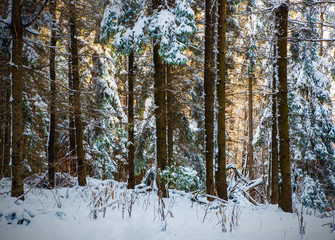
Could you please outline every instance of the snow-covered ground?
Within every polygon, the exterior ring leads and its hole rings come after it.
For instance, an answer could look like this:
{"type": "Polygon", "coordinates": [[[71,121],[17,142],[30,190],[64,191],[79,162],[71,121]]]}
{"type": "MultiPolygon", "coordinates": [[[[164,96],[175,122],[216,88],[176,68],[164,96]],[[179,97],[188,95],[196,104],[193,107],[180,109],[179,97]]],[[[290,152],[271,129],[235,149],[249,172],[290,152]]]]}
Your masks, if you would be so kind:
{"type": "MultiPolygon", "coordinates": [[[[177,191],[172,191],[169,199],[159,199],[155,192],[133,191],[127,190],[122,184],[112,181],[104,181],[88,178],[88,186],[84,187],[63,188],[52,190],[34,188],[27,194],[25,202],[19,201],[17,205],[14,198],[10,198],[10,182],[7,178],[0,181],[0,240],[32,239],[37,240],[64,240],[68,239],[75,240],[133,240],[166,240],[170,239],[191,240],[219,239],[248,240],[256,239],[261,240],[290,239],[335,240],[335,231],[331,232],[329,224],[334,222],[333,212],[322,218],[320,214],[310,210],[306,213],[306,209],[303,209],[303,225],[305,225],[305,235],[300,235],[299,218],[297,213],[286,213],[282,211],[275,205],[267,205],[253,206],[244,202],[238,204],[231,202],[226,206],[222,206],[216,200],[209,205],[197,203],[191,200],[192,195],[177,191]],[[221,231],[226,228],[226,232],[221,231]]],[[[25,191],[29,191],[29,186],[25,185],[25,191]]]]}

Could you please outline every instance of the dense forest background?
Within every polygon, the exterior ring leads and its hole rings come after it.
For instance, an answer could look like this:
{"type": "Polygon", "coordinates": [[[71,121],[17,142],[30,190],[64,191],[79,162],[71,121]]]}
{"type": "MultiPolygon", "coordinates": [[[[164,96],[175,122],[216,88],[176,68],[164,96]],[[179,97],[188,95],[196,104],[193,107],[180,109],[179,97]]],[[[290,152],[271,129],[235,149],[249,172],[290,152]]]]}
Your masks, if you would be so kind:
{"type": "Polygon", "coordinates": [[[23,183],[27,177],[45,174],[46,186],[55,187],[55,172],[67,173],[78,178],[78,185],[86,185],[86,176],[128,182],[129,189],[143,183],[158,188],[163,197],[168,196],[167,187],[189,191],[205,189],[210,199],[215,195],[224,199],[237,199],[241,193],[252,202],[265,202],[278,203],[284,211],[292,211],[292,201],[301,202],[306,206],[323,211],[334,208],[335,186],[335,130],[331,86],[335,78],[335,2],[311,0],[288,1],[236,0],[203,1],[193,0],[98,0],[2,0],[0,4],[0,158],[1,177],[12,177],[12,196],[24,198],[23,183]]]}

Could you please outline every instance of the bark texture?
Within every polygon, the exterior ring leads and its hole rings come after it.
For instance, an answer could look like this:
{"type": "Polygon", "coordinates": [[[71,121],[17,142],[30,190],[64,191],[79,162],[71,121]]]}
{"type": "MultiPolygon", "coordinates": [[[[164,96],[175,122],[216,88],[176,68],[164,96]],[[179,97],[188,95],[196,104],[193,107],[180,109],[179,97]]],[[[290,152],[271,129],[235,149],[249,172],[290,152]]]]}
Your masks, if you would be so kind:
{"type": "Polygon", "coordinates": [[[214,77],[213,46],[213,35],[214,13],[212,7],[213,1],[209,0],[205,0],[205,43],[204,76],[204,81],[205,115],[205,147],[206,151],[205,155],[206,163],[206,183],[207,193],[210,195],[214,195],[214,179],[213,168],[214,146],[214,87],[215,81],[214,77]]]}
{"type": "Polygon", "coordinates": [[[173,116],[173,98],[172,87],[173,89],[172,82],[172,66],[168,65],[165,67],[167,68],[166,72],[167,72],[166,76],[167,80],[167,107],[167,126],[168,130],[167,135],[167,142],[168,150],[167,148],[168,156],[167,154],[168,162],[168,166],[172,166],[174,157],[173,154],[174,143],[173,140],[173,129],[174,125],[173,116]]]}
{"type": "Polygon", "coordinates": [[[249,176],[250,180],[255,178],[254,173],[254,166],[253,147],[252,143],[253,141],[253,87],[254,75],[253,73],[249,73],[248,82],[248,148],[248,153],[247,157],[248,167],[249,176]]]}
{"type": "Polygon", "coordinates": [[[69,158],[68,163],[69,171],[72,176],[76,176],[77,172],[76,167],[77,162],[76,157],[76,147],[75,132],[74,111],[74,98],[73,85],[72,64],[72,59],[71,55],[69,55],[68,64],[69,71],[68,76],[68,83],[70,91],[69,92],[69,110],[68,114],[69,120],[69,158]]]}
{"type": "MultiPolygon", "coordinates": [[[[21,13],[21,4],[19,0],[12,0],[12,20],[11,24],[12,36],[12,64],[13,62],[12,71],[12,95],[13,99],[12,104],[12,176],[11,197],[20,197],[24,193],[23,184],[22,173],[23,151],[23,146],[24,142],[23,135],[23,106],[22,102],[23,92],[23,83],[24,81],[22,69],[23,59],[23,29],[21,13]]],[[[20,198],[24,201],[24,195],[20,198]]]]}
{"type": "MultiPolygon", "coordinates": [[[[278,185],[278,151],[278,138],[277,140],[278,134],[278,117],[277,92],[278,88],[277,83],[277,70],[276,63],[275,62],[273,71],[272,96],[272,131],[271,135],[272,137],[271,144],[271,203],[273,204],[277,204],[278,202],[278,196],[279,192],[278,185]]],[[[275,43],[274,48],[274,56],[277,56],[277,47],[275,43]]]]}
{"type": "MultiPolygon", "coordinates": [[[[1,135],[0,133],[1,140],[0,138],[1,147],[0,154],[1,152],[0,159],[1,165],[0,171],[1,177],[10,177],[10,168],[9,164],[10,162],[10,148],[11,148],[10,144],[11,138],[11,105],[10,101],[11,93],[11,78],[10,74],[11,72],[11,68],[9,64],[11,56],[10,55],[10,39],[6,40],[2,39],[4,43],[6,41],[6,50],[4,50],[5,47],[3,46],[2,54],[0,54],[0,65],[4,67],[0,72],[0,109],[1,107],[0,114],[0,127],[1,135]]],[[[7,7],[7,3],[5,4],[1,5],[7,7]]]]}
{"type": "Polygon", "coordinates": [[[55,14],[56,10],[56,0],[50,0],[50,14],[53,18],[53,22],[51,31],[49,59],[50,65],[49,69],[50,83],[50,114],[49,131],[48,148],[47,146],[48,154],[48,171],[49,185],[52,189],[55,185],[55,156],[54,152],[55,140],[56,118],[55,108],[56,100],[56,85],[55,83],[56,79],[55,62],[55,58],[56,54],[55,49],[57,41],[55,28],[56,18],[55,14]]]}
{"type": "Polygon", "coordinates": [[[280,170],[282,178],[281,192],[279,200],[279,205],[283,211],[288,212],[292,212],[291,182],[289,150],[288,117],[287,86],[287,41],[288,19],[288,5],[284,4],[279,6],[276,12],[277,27],[277,31],[278,61],[278,77],[279,81],[278,104],[278,111],[279,141],[279,152],[280,170]]]}
{"type": "Polygon", "coordinates": [[[217,137],[218,151],[218,169],[217,184],[216,182],[218,196],[223,199],[227,200],[227,194],[226,171],[226,126],[225,122],[226,118],[225,114],[226,106],[226,94],[225,96],[226,88],[225,82],[226,76],[226,7],[227,3],[226,0],[219,0],[218,13],[219,17],[218,28],[218,79],[217,94],[219,110],[218,113],[218,133],[217,137]]]}
{"type": "Polygon", "coordinates": [[[69,5],[70,15],[70,30],[71,50],[72,74],[74,97],[73,101],[74,101],[75,126],[76,146],[77,159],[78,171],[78,185],[82,186],[86,185],[86,177],[85,164],[83,142],[83,135],[81,113],[80,86],[79,67],[78,48],[76,28],[76,12],[75,3],[71,2],[69,5]]]}
{"type": "MultiPolygon", "coordinates": [[[[167,153],[166,130],[166,109],[165,86],[165,79],[164,68],[162,60],[158,52],[160,48],[160,43],[159,45],[158,40],[154,40],[153,47],[154,76],[154,82],[155,94],[154,94],[156,109],[155,108],[156,128],[156,155],[158,168],[161,172],[166,168],[167,162],[167,153]]],[[[167,197],[168,195],[165,185],[164,179],[158,177],[158,186],[161,193],[163,197],[167,197]]],[[[161,0],[153,0],[152,3],[153,10],[159,9],[161,5],[161,0]]]]}
{"type": "Polygon", "coordinates": [[[135,176],[134,172],[135,172],[134,160],[135,156],[134,135],[134,84],[135,80],[134,69],[134,54],[133,52],[129,55],[128,60],[128,145],[129,143],[128,150],[128,171],[129,175],[128,184],[128,188],[133,189],[134,189],[135,183],[135,176]]]}
{"type": "MultiPolygon", "coordinates": [[[[156,107],[155,111],[156,123],[156,141],[157,161],[158,167],[162,172],[165,168],[167,163],[167,159],[166,132],[166,112],[165,105],[166,107],[165,92],[165,79],[162,60],[158,52],[159,48],[159,44],[154,44],[154,55],[153,59],[154,59],[155,72],[154,76],[155,82],[154,81],[155,93],[155,103],[156,107]]],[[[163,195],[163,198],[167,196],[165,185],[165,181],[163,179],[159,179],[159,188],[163,195]]]]}

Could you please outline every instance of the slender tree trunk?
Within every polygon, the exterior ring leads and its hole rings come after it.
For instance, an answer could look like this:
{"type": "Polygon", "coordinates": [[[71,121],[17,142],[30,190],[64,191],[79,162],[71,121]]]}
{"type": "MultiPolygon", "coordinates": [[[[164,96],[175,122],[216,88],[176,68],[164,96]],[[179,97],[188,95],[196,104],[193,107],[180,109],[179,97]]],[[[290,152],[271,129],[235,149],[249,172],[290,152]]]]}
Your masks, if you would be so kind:
{"type": "Polygon", "coordinates": [[[49,71],[50,77],[50,117],[49,128],[48,151],[48,171],[49,185],[52,189],[55,185],[55,163],[54,148],[55,140],[56,118],[55,108],[56,94],[56,87],[55,80],[56,82],[55,59],[55,49],[57,41],[55,28],[56,20],[55,11],[56,13],[56,0],[51,0],[50,5],[50,14],[53,19],[52,30],[51,28],[50,51],[50,67],[49,71]]]}
{"type": "MultiPolygon", "coordinates": [[[[248,142],[249,141],[245,140],[242,145],[242,155],[241,153],[242,161],[242,174],[247,175],[248,173],[248,154],[247,156],[248,150],[248,142]]],[[[243,136],[247,136],[248,132],[248,126],[244,127],[243,126],[243,130],[238,129],[238,134],[239,136],[239,131],[243,131],[243,136]]],[[[248,122],[248,112],[246,108],[244,111],[244,117],[243,121],[246,122],[248,122]]],[[[247,95],[245,101],[248,102],[248,97],[247,95]]]]}
{"type": "Polygon", "coordinates": [[[81,114],[80,86],[79,68],[78,49],[76,29],[76,14],[75,3],[71,2],[69,6],[70,12],[70,32],[71,46],[70,44],[71,50],[72,73],[74,96],[74,102],[75,124],[76,147],[78,170],[78,185],[82,186],[86,185],[86,177],[85,164],[83,142],[83,134],[81,114]]]}
{"type": "Polygon", "coordinates": [[[207,193],[214,196],[214,176],[213,172],[214,140],[214,87],[215,81],[213,77],[214,76],[213,71],[214,71],[213,66],[213,31],[212,33],[213,17],[214,14],[211,9],[213,2],[210,0],[205,0],[205,47],[204,72],[204,88],[205,110],[205,145],[206,151],[205,155],[206,163],[206,183],[207,193]]]}
{"type": "Polygon", "coordinates": [[[133,52],[129,55],[128,60],[128,140],[129,144],[128,149],[128,167],[129,175],[128,184],[128,188],[133,189],[134,189],[135,183],[135,176],[134,172],[135,172],[134,160],[135,156],[134,135],[134,84],[135,80],[134,69],[134,54],[133,52]]]}
{"type": "MultiPolygon", "coordinates": [[[[3,89],[4,90],[0,91],[0,179],[2,179],[4,175],[4,167],[3,163],[4,157],[4,153],[5,137],[4,139],[5,131],[6,120],[5,117],[6,105],[4,104],[7,104],[5,97],[6,97],[5,92],[6,91],[5,87],[6,85],[2,83],[5,83],[4,79],[3,81],[3,76],[0,75],[0,84],[3,89]]],[[[0,57],[0,64],[3,64],[1,57],[1,54],[0,57]]]]}
{"type": "Polygon", "coordinates": [[[253,85],[254,75],[253,73],[249,73],[248,82],[248,153],[247,157],[248,167],[249,177],[250,179],[254,179],[255,178],[254,174],[254,170],[253,147],[252,143],[253,141],[253,85]]]}
{"type": "Polygon", "coordinates": [[[10,146],[11,136],[10,132],[11,130],[11,105],[10,101],[11,93],[11,79],[10,75],[11,71],[10,62],[10,48],[9,50],[10,43],[7,43],[8,45],[7,51],[0,55],[0,64],[9,70],[1,71],[1,75],[2,91],[1,96],[2,100],[1,105],[2,110],[1,115],[1,123],[2,131],[1,140],[2,146],[1,144],[2,152],[1,158],[0,160],[2,164],[1,169],[1,177],[10,177],[10,165],[9,167],[10,159],[10,152],[11,144],[10,146]]]}
{"type": "MultiPolygon", "coordinates": [[[[248,133],[247,154],[248,172],[250,180],[255,178],[255,174],[254,169],[256,169],[254,165],[253,146],[252,144],[253,140],[253,83],[255,79],[255,70],[256,66],[255,61],[256,63],[255,55],[254,55],[256,50],[253,48],[256,48],[255,43],[251,42],[249,46],[247,47],[251,48],[248,51],[247,57],[249,58],[248,75],[248,133]]],[[[248,2],[247,11],[249,15],[252,15],[252,10],[254,6],[254,1],[252,0],[248,0],[248,2]]],[[[252,38],[253,33],[252,32],[250,38],[252,38]]]]}
{"type": "Polygon", "coordinates": [[[173,129],[174,125],[173,118],[173,102],[172,83],[172,71],[171,66],[167,64],[167,71],[166,69],[167,75],[167,89],[168,87],[167,94],[167,124],[168,130],[167,137],[168,157],[168,165],[171,166],[173,165],[173,158],[174,160],[173,151],[174,146],[173,137],[173,129]]]}
{"type": "Polygon", "coordinates": [[[69,111],[68,109],[69,124],[69,172],[72,176],[76,176],[77,175],[77,171],[76,167],[77,163],[76,156],[76,139],[75,132],[74,111],[74,93],[73,88],[74,90],[73,81],[72,64],[71,49],[70,44],[71,46],[71,39],[68,44],[69,44],[69,48],[68,67],[68,85],[70,90],[69,91],[69,111]]]}
{"type": "MultiPolygon", "coordinates": [[[[7,47],[3,46],[2,49],[2,54],[0,54],[0,66],[2,66],[2,68],[0,72],[0,133],[1,131],[0,138],[0,144],[1,142],[0,149],[0,163],[0,179],[4,177],[4,165],[5,143],[5,129],[7,124],[6,117],[6,113],[7,105],[10,104],[7,100],[6,98],[7,86],[11,86],[7,84],[7,79],[9,76],[10,71],[4,71],[3,68],[7,68],[7,70],[9,66],[5,66],[10,62],[10,58],[8,46],[11,44],[7,44],[8,40],[7,41],[1,40],[4,41],[2,45],[7,45],[7,47]]],[[[8,2],[4,0],[0,3],[0,16],[4,16],[8,7],[8,2]]]]}
{"type": "MultiPolygon", "coordinates": [[[[321,6],[320,7],[320,39],[323,39],[324,31],[323,27],[324,21],[324,12],[321,6]]],[[[323,54],[323,41],[320,41],[319,56],[322,56],[323,54]]]]}
{"type": "MultiPolygon", "coordinates": [[[[156,155],[158,168],[161,172],[166,168],[167,162],[167,157],[166,134],[166,109],[165,86],[165,76],[164,72],[162,59],[159,55],[160,44],[157,42],[153,42],[153,53],[154,71],[155,103],[156,107],[155,111],[156,123],[156,155]]],[[[163,197],[167,197],[168,193],[166,188],[164,179],[158,179],[158,185],[159,189],[163,197]]],[[[158,9],[161,4],[161,0],[152,0],[153,9],[158,9]]]]}
{"type": "Polygon", "coordinates": [[[226,0],[219,0],[218,13],[219,17],[218,26],[218,79],[217,94],[219,110],[218,113],[218,131],[217,135],[218,151],[218,170],[217,183],[216,183],[218,195],[221,198],[227,200],[227,194],[226,171],[226,130],[225,119],[226,99],[225,93],[226,89],[225,85],[226,73],[226,13],[226,0]]]}
{"type": "Polygon", "coordinates": [[[289,156],[290,152],[289,145],[288,109],[287,94],[287,50],[288,8],[287,4],[283,4],[276,10],[277,29],[277,33],[278,57],[279,55],[278,64],[278,77],[279,81],[278,104],[278,111],[279,141],[279,152],[280,170],[282,178],[281,192],[279,200],[279,206],[286,212],[292,212],[291,182],[290,164],[290,160],[289,156]]]}
{"type": "MultiPolygon", "coordinates": [[[[21,13],[21,4],[19,0],[12,0],[12,20],[11,24],[12,36],[12,96],[13,99],[12,104],[12,176],[11,197],[20,197],[24,192],[22,175],[23,147],[23,130],[23,106],[22,102],[23,92],[23,83],[24,81],[22,69],[23,59],[23,29],[21,13]]],[[[24,201],[24,195],[20,198],[24,201]]]]}
{"type": "MultiPolygon", "coordinates": [[[[168,166],[173,166],[171,165],[175,164],[174,159],[174,151],[173,153],[174,146],[174,142],[173,138],[174,130],[173,104],[173,97],[174,99],[172,80],[173,80],[172,69],[173,71],[173,66],[169,64],[166,64],[166,83],[167,87],[166,98],[167,104],[166,108],[167,110],[167,152],[168,166]]],[[[171,8],[175,8],[175,0],[169,0],[168,3],[171,8]]]]}
{"type": "MultiPolygon", "coordinates": [[[[278,138],[277,140],[278,134],[278,116],[277,93],[278,89],[277,82],[277,78],[278,74],[277,70],[277,64],[276,62],[273,69],[272,98],[272,125],[271,156],[271,176],[272,174],[271,181],[271,203],[273,204],[277,204],[278,202],[278,195],[279,193],[278,184],[278,138]]],[[[277,47],[275,43],[274,45],[274,57],[278,56],[277,55],[277,47]]],[[[278,59],[275,60],[278,61],[278,59]]]]}
{"type": "MultiPolygon", "coordinates": [[[[268,174],[267,174],[268,176],[266,190],[266,198],[268,202],[271,202],[271,195],[272,179],[272,161],[269,153],[268,158],[268,174]]],[[[264,147],[263,145],[262,150],[263,152],[264,147]]]]}
{"type": "Polygon", "coordinates": [[[68,80],[69,82],[69,90],[70,88],[69,95],[69,110],[68,114],[69,118],[69,171],[72,176],[74,176],[77,174],[76,167],[77,163],[76,158],[76,147],[75,132],[74,111],[74,99],[73,84],[72,63],[71,56],[69,56],[69,62],[68,60],[69,70],[68,80]]]}
{"type": "Polygon", "coordinates": [[[102,180],[106,180],[106,161],[107,160],[103,159],[102,170],[102,180]]]}
{"type": "MultiPolygon", "coordinates": [[[[165,168],[167,163],[166,146],[166,112],[165,108],[166,104],[165,97],[165,79],[162,60],[158,52],[159,48],[159,44],[154,44],[154,55],[153,59],[154,59],[155,72],[154,76],[155,80],[154,87],[155,85],[155,103],[156,107],[155,111],[156,123],[156,141],[157,161],[158,167],[162,172],[165,168]]],[[[163,197],[167,197],[167,192],[165,186],[165,181],[162,179],[160,179],[158,184],[159,188],[163,195],[163,197]]]]}
{"type": "Polygon", "coordinates": [[[11,126],[12,122],[11,115],[11,106],[10,101],[11,93],[11,89],[10,78],[6,93],[7,102],[5,116],[6,114],[6,122],[4,136],[4,147],[3,166],[3,171],[4,177],[9,177],[11,176],[10,172],[10,165],[9,167],[11,156],[10,152],[11,146],[11,126]]]}

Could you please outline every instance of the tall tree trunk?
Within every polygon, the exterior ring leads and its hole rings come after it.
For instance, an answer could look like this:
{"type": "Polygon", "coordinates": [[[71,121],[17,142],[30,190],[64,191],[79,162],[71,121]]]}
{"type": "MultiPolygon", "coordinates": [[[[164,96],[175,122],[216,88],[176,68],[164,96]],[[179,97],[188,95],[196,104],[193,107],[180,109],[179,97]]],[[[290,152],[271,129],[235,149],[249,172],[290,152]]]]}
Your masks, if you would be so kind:
{"type": "Polygon", "coordinates": [[[134,135],[134,85],[135,81],[134,68],[134,54],[132,51],[131,53],[128,57],[128,145],[129,143],[128,150],[128,167],[129,175],[128,184],[128,188],[133,189],[134,189],[135,183],[135,176],[134,172],[135,172],[134,160],[135,156],[134,135]]]}
{"type": "Polygon", "coordinates": [[[279,6],[276,12],[277,27],[277,31],[278,61],[278,77],[279,81],[278,104],[278,111],[279,141],[279,152],[280,170],[282,178],[281,192],[279,199],[279,206],[286,212],[292,212],[291,180],[290,165],[290,160],[289,156],[290,152],[289,145],[288,112],[287,91],[287,49],[288,11],[288,7],[285,3],[279,6]]]}
{"type": "MultiPolygon", "coordinates": [[[[252,42],[248,45],[249,49],[247,53],[247,57],[249,58],[248,75],[248,135],[247,152],[248,174],[250,179],[254,179],[255,178],[255,174],[254,170],[255,168],[254,164],[253,149],[253,144],[252,146],[253,138],[253,83],[255,79],[255,73],[256,63],[255,65],[256,59],[255,52],[256,44],[252,42]]],[[[254,1],[252,0],[248,0],[248,2],[247,11],[249,15],[252,15],[252,10],[254,6],[254,1]]],[[[249,37],[253,38],[254,33],[251,33],[249,37]]]]}
{"type": "Polygon", "coordinates": [[[213,1],[209,0],[205,0],[205,45],[204,68],[204,88],[205,110],[205,145],[206,151],[205,155],[206,163],[206,184],[207,192],[210,196],[214,194],[214,177],[213,170],[214,142],[214,84],[215,84],[213,64],[213,31],[212,33],[213,25],[213,16],[212,7],[213,1]]]}
{"type": "MultiPolygon", "coordinates": [[[[167,156],[168,166],[172,166],[175,162],[174,161],[174,143],[173,136],[174,132],[173,101],[174,96],[173,93],[173,86],[172,84],[173,76],[172,74],[173,66],[169,64],[166,64],[166,82],[167,88],[166,97],[167,121],[167,156]]],[[[170,8],[175,8],[175,0],[169,0],[168,3],[170,8]]]]}
{"type": "Polygon", "coordinates": [[[218,169],[217,184],[216,182],[218,196],[223,199],[227,200],[227,194],[226,171],[226,128],[225,121],[226,97],[225,93],[226,89],[225,83],[226,75],[226,15],[226,0],[219,0],[218,13],[219,18],[218,23],[218,79],[217,94],[219,110],[218,111],[218,131],[217,135],[218,151],[218,169]]]}
{"type": "Polygon", "coordinates": [[[249,177],[250,179],[254,179],[255,178],[254,174],[254,170],[253,147],[252,143],[253,141],[253,87],[254,73],[249,73],[248,82],[248,153],[247,157],[248,167],[249,177]]]}
{"type": "Polygon", "coordinates": [[[167,126],[168,130],[167,135],[167,143],[168,151],[167,149],[168,155],[168,166],[172,166],[174,157],[173,154],[174,143],[173,140],[173,129],[174,125],[173,118],[173,102],[172,83],[172,66],[168,64],[167,64],[166,68],[167,68],[166,72],[168,73],[166,75],[167,81],[167,126]]]}
{"type": "MultiPolygon", "coordinates": [[[[24,132],[23,125],[23,83],[24,81],[22,69],[23,59],[23,29],[21,13],[21,4],[19,0],[12,0],[12,20],[11,24],[12,36],[12,96],[13,99],[12,104],[12,176],[11,197],[20,197],[24,192],[22,175],[23,147],[23,130],[24,132]]],[[[24,201],[24,195],[20,198],[24,201]]]]}
{"type": "MultiPolygon", "coordinates": [[[[0,55],[0,64],[3,68],[0,73],[1,93],[1,120],[0,118],[1,124],[1,130],[2,134],[1,137],[1,160],[0,177],[10,177],[10,165],[9,167],[10,159],[10,149],[11,133],[10,135],[11,127],[11,105],[10,101],[11,93],[11,76],[10,78],[11,68],[9,64],[11,56],[10,55],[10,50],[9,48],[10,44],[10,40],[3,39],[4,46],[3,47],[3,51],[0,55]]],[[[4,3],[2,6],[7,9],[8,3],[4,3]]]]}
{"type": "Polygon", "coordinates": [[[73,83],[72,64],[72,60],[71,54],[69,55],[68,64],[69,71],[68,76],[68,83],[70,91],[69,92],[69,109],[68,113],[69,121],[69,171],[72,176],[75,176],[77,173],[76,167],[77,163],[76,156],[76,144],[74,114],[74,100],[73,83]]]}
{"type": "MultiPolygon", "coordinates": [[[[277,78],[278,74],[277,70],[277,63],[278,59],[277,58],[273,67],[273,71],[272,92],[272,123],[271,154],[271,203],[273,204],[277,204],[278,202],[278,196],[279,192],[278,185],[278,138],[277,140],[278,134],[278,114],[277,93],[278,89],[277,82],[277,78]]],[[[274,44],[274,57],[278,56],[277,55],[277,46],[278,45],[274,44]]]]}
{"type": "Polygon", "coordinates": [[[11,176],[10,165],[9,167],[11,156],[10,150],[11,148],[11,126],[12,122],[11,117],[11,106],[10,102],[11,94],[11,81],[9,77],[8,79],[8,83],[6,93],[6,102],[7,102],[5,114],[6,118],[5,122],[4,137],[4,146],[3,165],[3,173],[4,177],[9,177],[11,176]]]}
{"type": "Polygon", "coordinates": [[[83,134],[81,114],[80,86],[79,68],[78,49],[77,41],[76,24],[76,14],[75,3],[71,2],[69,6],[70,12],[70,33],[71,45],[70,43],[71,51],[72,73],[74,96],[74,102],[75,124],[76,147],[78,170],[78,185],[82,186],[86,185],[86,177],[85,164],[83,142],[83,134]]]}
{"type": "MultiPolygon", "coordinates": [[[[323,27],[324,21],[324,11],[326,10],[323,10],[321,4],[320,6],[320,39],[323,39],[324,31],[323,27]]],[[[320,41],[319,54],[319,56],[322,56],[323,54],[323,41],[320,41]]]]}
{"type": "MultiPolygon", "coordinates": [[[[155,88],[155,103],[156,107],[155,111],[156,123],[156,141],[157,161],[158,167],[162,172],[165,168],[167,163],[166,132],[166,113],[165,106],[166,108],[165,91],[165,79],[162,60],[158,52],[160,46],[156,43],[154,46],[154,55],[153,59],[154,59],[155,72],[154,76],[155,80],[154,84],[155,88]]],[[[165,186],[165,182],[163,179],[159,179],[159,188],[163,195],[163,197],[167,197],[167,191],[165,186]]]]}
{"type": "MultiPolygon", "coordinates": [[[[0,71],[0,149],[0,179],[4,177],[4,164],[5,142],[5,128],[7,123],[6,120],[6,113],[7,105],[10,104],[7,100],[6,98],[7,86],[11,86],[7,84],[7,79],[9,75],[9,72],[2,70],[6,67],[8,69],[7,63],[11,62],[10,61],[10,56],[8,55],[9,49],[4,46],[2,48],[3,50],[1,55],[0,53],[0,66],[2,66],[2,69],[0,71]]],[[[3,0],[0,4],[0,16],[4,16],[6,12],[4,11],[8,9],[8,2],[3,0]]],[[[6,43],[9,41],[5,41],[4,43],[8,46],[6,43]]]]}
{"type": "MultiPolygon", "coordinates": [[[[6,91],[5,85],[6,87],[5,81],[1,75],[1,71],[0,74],[0,88],[2,88],[2,90],[0,90],[0,180],[1,178],[2,180],[4,171],[3,173],[4,167],[3,169],[4,152],[5,138],[4,140],[5,130],[6,120],[5,118],[6,104],[7,104],[5,96],[6,97],[5,91],[6,91]]],[[[0,57],[0,65],[4,64],[1,60],[1,54],[0,57]]]]}
{"type": "Polygon", "coordinates": [[[56,82],[55,59],[55,49],[57,41],[56,34],[56,18],[55,14],[56,10],[56,0],[51,0],[50,5],[50,14],[53,20],[51,32],[50,47],[50,57],[49,55],[50,67],[49,71],[50,77],[50,117],[49,128],[48,151],[48,171],[49,185],[52,189],[55,185],[55,163],[54,148],[55,140],[56,118],[55,108],[56,94],[56,87],[55,80],[56,82]]]}
{"type": "MultiPolygon", "coordinates": [[[[156,155],[158,168],[161,172],[166,168],[167,162],[167,157],[166,134],[166,109],[165,86],[165,76],[164,72],[162,59],[159,54],[160,45],[157,40],[154,40],[153,51],[154,73],[155,103],[156,107],[155,111],[156,123],[156,155]]],[[[163,197],[167,197],[168,193],[165,184],[165,179],[159,178],[158,182],[158,186],[161,193],[163,197]]],[[[153,0],[152,3],[153,9],[158,9],[161,4],[161,0],[153,0]]]]}

